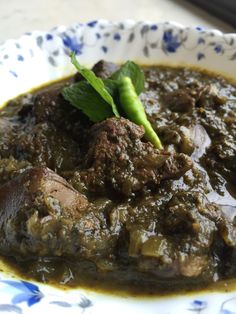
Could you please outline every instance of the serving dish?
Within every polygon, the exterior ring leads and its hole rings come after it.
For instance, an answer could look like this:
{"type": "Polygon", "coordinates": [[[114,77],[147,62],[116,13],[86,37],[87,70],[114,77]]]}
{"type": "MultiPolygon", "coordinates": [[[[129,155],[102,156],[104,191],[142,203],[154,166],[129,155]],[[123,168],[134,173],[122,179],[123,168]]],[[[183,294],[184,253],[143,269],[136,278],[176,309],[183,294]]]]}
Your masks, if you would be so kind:
{"type": "MultiPolygon", "coordinates": [[[[1,86],[0,99],[0,106],[8,100],[37,86],[74,74],[74,70],[69,61],[68,55],[71,50],[75,51],[81,63],[90,66],[100,59],[116,62],[120,62],[130,59],[142,64],[160,64],[192,66],[236,78],[236,34],[223,34],[216,30],[205,30],[200,27],[192,28],[184,27],[175,23],[140,22],[128,21],[117,23],[100,20],[82,24],[76,24],[70,27],[60,26],[48,32],[41,32],[37,31],[25,34],[19,40],[9,40],[0,46],[0,82],[1,86]]],[[[113,296],[80,289],[62,291],[42,284],[25,282],[12,277],[10,273],[3,272],[0,276],[0,312],[31,313],[40,313],[44,310],[50,310],[56,313],[106,313],[112,312],[117,313],[179,313],[183,314],[192,312],[201,313],[236,313],[236,292],[216,292],[188,294],[162,298],[158,297],[148,298],[113,296]]]]}

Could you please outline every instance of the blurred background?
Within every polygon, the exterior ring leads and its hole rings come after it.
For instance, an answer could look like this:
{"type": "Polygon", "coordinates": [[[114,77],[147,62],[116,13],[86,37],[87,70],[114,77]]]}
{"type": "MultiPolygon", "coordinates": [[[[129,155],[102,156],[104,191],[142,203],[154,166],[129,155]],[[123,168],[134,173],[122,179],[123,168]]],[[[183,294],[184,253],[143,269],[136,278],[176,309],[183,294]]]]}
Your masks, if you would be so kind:
{"type": "Polygon", "coordinates": [[[68,25],[78,21],[82,22],[102,18],[116,21],[130,18],[137,20],[170,21],[174,21],[191,26],[202,26],[208,28],[217,28],[224,32],[236,32],[236,0],[115,0],[17,0],[0,0],[0,42],[10,38],[15,38],[27,31],[34,30],[48,30],[54,26],[63,24],[68,25]]]}

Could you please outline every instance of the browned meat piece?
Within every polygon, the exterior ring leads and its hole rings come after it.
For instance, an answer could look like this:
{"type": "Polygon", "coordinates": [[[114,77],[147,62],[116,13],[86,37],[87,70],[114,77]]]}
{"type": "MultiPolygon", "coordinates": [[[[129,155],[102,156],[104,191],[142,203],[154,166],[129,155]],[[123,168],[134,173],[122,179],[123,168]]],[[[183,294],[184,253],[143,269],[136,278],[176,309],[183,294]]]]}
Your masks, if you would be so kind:
{"type": "Polygon", "coordinates": [[[220,139],[217,141],[215,141],[214,145],[212,145],[210,152],[211,152],[221,161],[225,163],[228,167],[229,168],[235,171],[236,171],[236,143],[235,138],[229,135],[228,137],[224,137],[222,141],[222,139],[220,139]]]}
{"type": "Polygon", "coordinates": [[[37,95],[35,101],[32,114],[35,119],[35,123],[41,123],[50,122],[52,123],[61,130],[64,130],[72,135],[72,137],[78,141],[80,139],[81,135],[86,128],[92,124],[89,120],[83,113],[72,106],[65,100],[61,94],[62,87],[60,84],[52,89],[48,90],[42,92],[37,95]]]}
{"type": "Polygon", "coordinates": [[[12,149],[14,157],[18,159],[26,159],[34,165],[41,165],[46,166],[54,170],[60,171],[73,169],[78,163],[79,153],[80,151],[77,143],[66,133],[59,130],[51,123],[40,123],[35,125],[30,125],[23,133],[20,129],[11,142],[10,145],[12,149]]]}
{"type": "Polygon", "coordinates": [[[225,98],[218,95],[218,92],[215,86],[211,84],[212,85],[197,86],[193,87],[193,86],[182,88],[180,88],[172,92],[165,94],[163,98],[164,103],[171,111],[178,112],[183,112],[183,113],[187,112],[192,111],[195,106],[200,107],[207,109],[211,109],[216,108],[225,103],[225,98]]]}
{"type": "Polygon", "coordinates": [[[109,78],[114,72],[118,70],[119,66],[118,65],[111,62],[107,62],[103,60],[101,60],[94,65],[92,69],[95,74],[99,77],[104,78],[109,78]]]}
{"type": "Polygon", "coordinates": [[[1,252],[8,255],[15,255],[27,256],[33,254],[40,256],[51,255],[51,256],[72,255],[76,254],[79,248],[78,233],[76,224],[88,206],[88,202],[86,198],[74,189],[61,177],[47,168],[41,167],[37,167],[25,171],[24,173],[0,187],[0,233],[1,237],[0,248],[1,252]]]}
{"type": "Polygon", "coordinates": [[[39,93],[36,97],[33,108],[33,114],[35,117],[37,123],[42,122],[49,121],[58,123],[60,121],[73,111],[74,115],[76,113],[75,109],[67,103],[61,94],[60,95],[62,87],[54,87],[53,89],[39,93]]]}
{"type": "MultiPolygon", "coordinates": [[[[101,60],[95,64],[92,69],[92,70],[96,75],[97,76],[103,78],[103,79],[108,78],[117,70],[118,70],[119,66],[118,65],[111,62],[103,61],[105,60],[101,60]]],[[[80,81],[84,79],[80,73],[76,73],[74,78],[75,80],[76,81],[80,81]]]]}
{"type": "Polygon", "coordinates": [[[173,154],[167,159],[161,168],[160,171],[161,180],[166,179],[177,179],[184,175],[188,170],[192,168],[192,162],[190,158],[189,158],[184,154],[173,154]]]}
{"type": "Polygon", "coordinates": [[[80,190],[82,181],[91,193],[92,192],[103,194],[110,191],[114,191],[123,195],[129,196],[134,192],[146,190],[144,188],[151,188],[160,184],[160,181],[166,178],[178,178],[193,166],[189,157],[183,154],[179,154],[172,155],[155,149],[151,143],[143,142],[144,129],[128,120],[121,118],[111,118],[92,127],[89,136],[89,148],[85,160],[84,170],[76,172],[71,182],[74,186],[80,190]]]}
{"type": "Polygon", "coordinates": [[[219,92],[217,88],[214,84],[207,84],[198,91],[200,92],[196,95],[198,96],[196,100],[197,100],[197,106],[200,107],[207,109],[217,109],[226,102],[226,97],[223,96],[219,94],[219,92]]]}
{"type": "Polygon", "coordinates": [[[182,88],[172,92],[167,93],[163,98],[164,103],[171,111],[178,112],[187,112],[192,110],[195,105],[196,99],[195,101],[195,97],[191,94],[191,89],[186,88],[182,88]]]}
{"type": "Polygon", "coordinates": [[[5,159],[9,159],[13,158],[20,161],[24,161],[29,164],[36,166],[40,165],[49,167],[51,169],[58,171],[65,171],[73,169],[78,165],[80,156],[80,148],[78,142],[71,138],[70,134],[56,127],[53,123],[49,122],[35,124],[30,117],[30,119],[27,123],[15,125],[14,123],[8,122],[9,131],[1,133],[1,120],[0,123],[0,158],[5,159]]]}
{"type": "MultiPolygon", "coordinates": [[[[216,139],[208,150],[208,153],[206,157],[203,161],[203,165],[207,170],[209,175],[211,176],[212,184],[214,184],[214,188],[216,189],[215,182],[217,185],[217,177],[219,177],[219,174],[225,178],[228,181],[234,185],[236,184],[236,146],[235,139],[230,135],[224,136],[220,137],[220,136],[216,139]],[[218,171],[218,176],[217,174],[218,171]]],[[[223,182],[222,191],[224,195],[225,188],[225,182],[223,182]]]]}

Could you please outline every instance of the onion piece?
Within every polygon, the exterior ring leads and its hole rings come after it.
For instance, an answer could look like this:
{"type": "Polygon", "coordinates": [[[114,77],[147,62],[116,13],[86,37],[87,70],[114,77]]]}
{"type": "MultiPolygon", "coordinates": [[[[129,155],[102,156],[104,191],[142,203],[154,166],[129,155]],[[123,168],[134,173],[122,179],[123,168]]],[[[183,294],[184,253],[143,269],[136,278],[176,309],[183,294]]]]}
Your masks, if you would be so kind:
{"type": "Polygon", "coordinates": [[[205,153],[207,148],[211,145],[211,140],[205,129],[202,125],[198,124],[197,123],[190,131],[190,135],[195,148],[191,156],[191,157],[194,161],[198,161],[204,154],[205,153]]]}
{"type": "Polygon", "coordinates": [[[233,222],[236,216],[236,204],[235,206],[227,205],[222,205],[220,206],[222,211],[224,215],[229,221],[233,222]]]}

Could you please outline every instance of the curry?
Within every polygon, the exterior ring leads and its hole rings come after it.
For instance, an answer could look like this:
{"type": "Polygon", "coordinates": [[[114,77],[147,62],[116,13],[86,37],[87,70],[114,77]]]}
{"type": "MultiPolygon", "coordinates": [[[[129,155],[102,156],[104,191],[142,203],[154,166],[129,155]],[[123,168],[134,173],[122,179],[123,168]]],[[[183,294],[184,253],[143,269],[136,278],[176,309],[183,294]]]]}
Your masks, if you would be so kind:
{"type": "MultiPolygon", "coordinates": [[[[110,117],[100,122],[93,122],[81,111],[70,105],[62,94],[62,89],[84,79],[78,74],[65,81],[58,82],[10,101],[0,114],[0,253],[3,258],[27,278],[72,287],[80,286],[138,292],[149,291],[159,294],[182,289],[193,290],[219,281],[236,277],[236,133],[236,85],[226,79],[190,69],[154,66],[142,68],[145,76],[145,90],[140,95],[149,122],[160,139],[164,149],[157,149],[145,136],[145,128],[124,117],[110,117]]],[[[117,65],[101,61],[93,67],[94,74],[103,79],[109,79],[117,69],[117,65]]]]}

